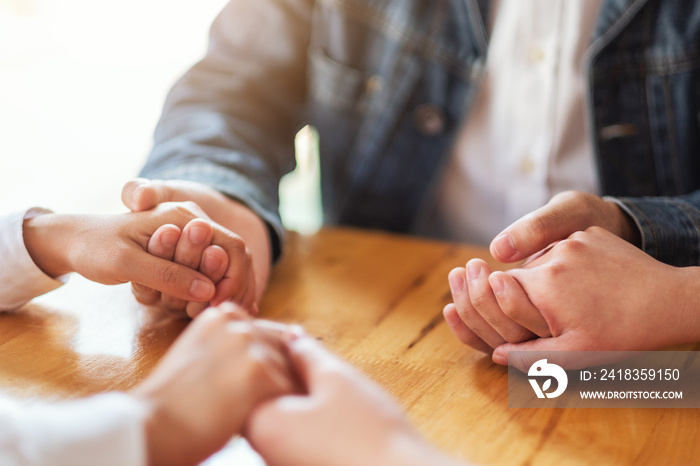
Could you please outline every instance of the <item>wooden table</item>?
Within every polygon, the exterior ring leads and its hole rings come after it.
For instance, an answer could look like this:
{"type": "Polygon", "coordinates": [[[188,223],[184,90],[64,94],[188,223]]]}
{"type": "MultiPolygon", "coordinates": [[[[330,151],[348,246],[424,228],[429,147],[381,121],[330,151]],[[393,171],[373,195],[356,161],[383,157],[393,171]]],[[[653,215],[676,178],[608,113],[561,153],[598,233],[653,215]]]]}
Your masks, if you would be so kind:
{"type": "MultiPolygon", "coordinates": [[[[483,249],[392,235],[344,229],[326,229],[313,236],[292,235],[285,257],[275,269],[261,307],[261,317],[300,325],[383,386],[401,402],[417,426],[434,444],[456,457],[482,464],[691,464],[700,462],[700,449],[696,440],[700,424],[700,413],[693,409],[512,409],[507,407],[507,370],[491,363],[489,358],[462,345],[452,335],[441,316],[442,307],[451,300],[446,277],[449,271],[473,257],[484,257],[494,269],[500,268],[483,249]]],[[[66,287],[35,300],[20,311],[0,318],[0,392],[25,400],[79,397],[111,389],[123,390],[133,386],[144,377],[187,323],[172,320],[164,313],[135,304],[128,286],[106,287],[75,277],[66,287]]]]}

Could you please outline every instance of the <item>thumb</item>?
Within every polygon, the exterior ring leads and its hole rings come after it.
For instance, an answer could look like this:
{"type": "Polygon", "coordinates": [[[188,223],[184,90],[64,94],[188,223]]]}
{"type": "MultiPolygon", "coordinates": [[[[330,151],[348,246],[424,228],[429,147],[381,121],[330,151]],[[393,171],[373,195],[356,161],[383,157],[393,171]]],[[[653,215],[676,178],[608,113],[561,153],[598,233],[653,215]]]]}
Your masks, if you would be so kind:
{"type": "Polygon", "coordinates": [[[599,197],[589,193],[573,192],[566,192],[555,195],[546,205],[523,217],[512,224],[491,242],[490,251],[493,257],[500,262],[514,262],[525,259],[557,241],[565,239],[575,232],[599,223],[607,217],[609,207],[606,202],[599,197]]]}
{"type": "Polygon", "coordinates": [[[130,264],[129,276],[132,282],[145,286],[186,301],[205,302],[210,301],[215,293],[215,286],[206,276],[188,267],[143,252],[142,254],[138,254],[130,264]]]}
{"type": "Polygon", "coordinates": [[[577,340],[574,332],[569,332],[557,337],[545,338],[540,338],[521,343],[507,343],[495,348],[492,358],[495,363],[512,366],[523,372],[527,373],[532,364],[541,359],[546,359],[550,362],[558,365],[566,370],[574,370],[613,362],[635,356],[635,351],[617,351],[587,350],[581,349],[589,346],[584,344],[582,340],[577,340]]]}
{"type": "Polygon", "coordinates": [[[575,362],[577,357],[575,352],[570,351],[571,346],[568,342],[567,334],[557,337],[539,338],[520,343],[506,343],[495,348],[492,357],[493,362],[497,364],[512,366],[525,373],[527,373],[532,364],[541,359],[545,359],[562,367],[568,369],[567,365],[575,362]]]}
{"type": "Polygon", "coordinates": [[[142,178],[137,178],[126,183],[122,190],[122,200],[125,206],[133,212],[137,212],[149,210],[164,202],[169,202],[174,200],[172,189],[165,183],[161,181],[142,178]]]}

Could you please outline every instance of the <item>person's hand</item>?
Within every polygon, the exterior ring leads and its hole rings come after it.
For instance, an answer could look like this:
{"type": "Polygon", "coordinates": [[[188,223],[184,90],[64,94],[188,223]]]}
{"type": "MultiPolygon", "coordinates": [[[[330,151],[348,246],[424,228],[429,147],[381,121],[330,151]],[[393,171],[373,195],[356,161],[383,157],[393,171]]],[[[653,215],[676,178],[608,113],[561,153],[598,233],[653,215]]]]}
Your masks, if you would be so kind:
{"type": "Polygon", "coordinates": [[[574,191],[568,191],[556,195],[544,206],[514,222],[494,239],[490,246],[491,255],[500,262],[508,263],[520,261],[544,249],[549,245],[565,238],[577,231],[582,231],[593,226],[598,226],[607,230],[635,245],[640,243],[640,233],[633,221],[618,205],[593,194],[574,191]]]}
{"type": "MultiPolygon", "coordinates": [[[[511,275],[500,272],[492,273],[486,262],[479,259],[473,259],[463,268],[453,269],[448,278],[454,302],[445,307],[443,314],[452,332],[464,343],[489,354],[497,347],[506,343],[519,343],[536,338],[545,338],[551,336],[551,332],[542,314],[527,300],[527,296],[511,275]],[[517,318],[507,315],[504,311],[517,313],[517,318]]],[[[547,205],[523,217],[511,225],[492,241],[490,250],[493,257],[502,262],[531,261],[543,254],[555,243],[578,231],[594,226],[599,226],[634,244],[639,243],[639,232],[631,219],[616,204],[589,193],[569,191],[554,196],[547,205]]]]}
{"type": "MultiPolygon", "coordinates": [[[[147,251],[152,255],[163,258],[199,271],[209,278],[216,287],[219,283],[228,269],[229,258],[225,251],[219,246],[210,244],[213,234],[213,227],[208,221],[197,218],[190,221],[182,231],[176,226],[171,224],[163,225],[156,230],[148,242],[147,251]],[[194,250],[197,254],[191,254],[199,257],[198,263],[193,260],[174,260],[177,250],[190,252],[194,250]]],[[[182,300],[140,284],[132,282],[132,290],[138,302],[147,305],[159,305],[175,314],[185,312],[189,316],[193,318],[207,308],[209,303],[182,300]]]]}
{"type": "Polygon", "coordinates": [[[130,282],[159,290],[182,300],[201,302],[220,302],[231,296],[237,297],[241,304],[251,310],[255,310],[255,284],[250,271],[251,263],[242,241],[223,228],[198,219],[204,215],[194,203],[165,203],[152,210],[144,212],[102,216],[49,214],[25,220],[23,230],[25,245],[34,262],[48,275],[55,277],[71,272],[76,272],[91,280],[105,284],[114,284],[130,282]],[[203,260],[200,266],[202,273],[186,265],[181,265],[148,253],[147,248],[155,233],[165,225],[172,225],[170,235],[163,231],[154,237],[162,244],[168,244],[176,230],[190,231],[197,226],[207,231],[207,239],[218,245],[224,252],[223,256],[218,248],[206,247],[198,252],[203,260]],[[227,268],[217,291],[210,277],[218,278],[220,270],[216,260],[235,262],[236,266],[227,268]]]}
{"type": "Polygon", "coordinates": [[[384,465],[445,465],[453,463],[432,449],[411,426],[400,408],[388,395],[350,366],[330,353],[309,336],[302,336],[288,343],[289,358],[306,392],[302,394],[289,395],[268,401],[254,410],[247,424],[244,435],[270,466],[349,466],[379,464],[384,465]]]}
{"type": "Polygon", "coordinates": [[[508,274],[501,272],[492,272],[486,262],[480,259],[473,259],[468,262],[466,268],[454,268],[448,276],[453,302],[444,307],[443,314],[450,329],[460,341],[480,351],[491,354],[495,348],[508,342],[518,343],[540,337],[552,336],[544,316],[529,302],[526,293],[513,283],[514,279],[508,274]],[[504,289],[508,289],[511,293],[504,293],[504,289]],[[518,312],[515,316],[508,314],[518,312]]]}
{"type": "MultiPolygon", "coordinates": [[[[675,268],[661,263],[605,229],[592,227],[555,244],[545,253],[519,268],[503,272],[494,272],[487,278],[492,287],[469,288],[470,301],[490,301],[494,306],[480,308],[479,316],[486,322],[490,322],[492,330],[513,324],[537,333],[537,338],[508,341],[484,340],[466,343],[489,352],[493,349],[493,361],[499,364],[509,364],[508,351],[635,351],[652,350],[697,340],[700,336],[700,314],[695,304],[699,270],[695,268],[675,268]]],[[[568,369],[611,361],[578,359],[572,352],[572,357],[559,362],[568,369]]],[[[526,361],[510,361],[511,365],[526,371],[526,361]]],[[[452,328],[462,328],[457,321],[448,319],[452,328]]],[[[470,326],[468,318],[461,323],[470,326]]]]}
{"type": "MultiPolygon", "coordinates": [[[[210,279],[218,290],[211,303],[215,305],[227,299],[242,303],[250,309],[253,314],[257,313],[257,306],[254,302],[254,282],[252,273],[246,273],[250,288],[238,286],[242,278],[232,274],[240,271],[234,267],[229,268],[229,256],[221,246],[212,243],[215,228],[211,222],[202,218],[195,218],[188,223],[182,231],[175,225],[169,224],[159,227],[148,242],[147,251],[153,255],[199,271],[210,279]]],[[[186,314],[193,318],[209,306],[207,302],[186,301],[138,283],[132,283],[132,290],[138,302],[147,305],[159,305],[176,315],[186,314]]],[[[200,210],[197,215],[202,215],[200,210]]]]}
{"type": "MultiPolygon", "coordinates": [[[[197,203],[201,217],[214,226],[231,232],[238,238],[243,240],[242,245],[253,264],[247,272],[248,277],[242,271],[245,265],[238,262],[237,256],[229,256],[229,268],[222,284],[217,284],[217,302],[226,299],[236,299],[237,286],[249,279],[254,280],[255,290],[251,307],[255,310],[268,278],[271,258],[269,233],[266,224],[249,209],[202,184],[184,181],[168,181],[137,179],[125,184],[122,193],[122,201],[133,213],[151,209],[164,202],[191,201],[197,203]],[[227,278],[238,280],[238,283],[227,278]]],[[[195,237],[185,233],[174,247],[162,244],[157,238],[149,244],[148,251],[153,254],[196,269],[198,265],[202,265],[202,246],[206,241],[198,242],[195,237]]],[[[160,302],[167,308],[176,311],[187,310],[188,315],[194,316],[204,308],[201,304],[183,301],[166,293],[161,295],[157,290],[141,286],[134,286],[134,292],[138,300],[143,303],[160,302]]],[[[203,239],[201,231],[198,236],[203,239]]],[[[216,282],[215,277],[209,277],[216,282]]]]}
{"type": "Polygon", "coordinates": [[[228,302],[217,308],[209,308],[196,318],[174,344],[154,370],[131,394],[145,403],[147,408],[146,435],[149,466],[163,465],[172,466],[197,464],[224,446],[232,436],[241,433],[245,420],[258,404],[270,398],[293,392],[298,389],[284,353],[283,334],[288,331],[284,325],[246,319],[243,311],[228,302]]]}

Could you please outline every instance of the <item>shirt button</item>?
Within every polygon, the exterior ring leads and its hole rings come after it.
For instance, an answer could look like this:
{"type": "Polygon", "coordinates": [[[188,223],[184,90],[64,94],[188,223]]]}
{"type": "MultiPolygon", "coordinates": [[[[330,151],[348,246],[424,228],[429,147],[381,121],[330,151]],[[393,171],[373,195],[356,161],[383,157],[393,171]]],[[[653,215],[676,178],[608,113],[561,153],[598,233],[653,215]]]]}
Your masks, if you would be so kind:
{"type": "Polygon", "coordinates": [[[533,47],[529,50],[528,55],[528,57],[529,61],[533,64],[537,64],[543,61],[545,56],[544,51],[539,47],[533,47]]]}
{"type": "Polygon", "coordinates": [[[415,126],[418,132],[426,136],[435,136],[440,134],[445,130],[446,124],[446,116],[444,111],[439,106],[429,103],[419,105],[414,111],[413,116],[415,126]]]}
{"type": "Polygon", "coordinates": [[[381,76],[376,75],[371,77],[366,81],[365,86],[365,92],[370,95],[380,91],[383,86],[383,80],[381,76]]]}
{"type": "Polygon", "coordinates": [[[528,155],[526,155],[521,159],[520,164],[520,171],[524,174],[528,174],[532,172],[535,168],[535,163],[532,158],[528,155]]]}

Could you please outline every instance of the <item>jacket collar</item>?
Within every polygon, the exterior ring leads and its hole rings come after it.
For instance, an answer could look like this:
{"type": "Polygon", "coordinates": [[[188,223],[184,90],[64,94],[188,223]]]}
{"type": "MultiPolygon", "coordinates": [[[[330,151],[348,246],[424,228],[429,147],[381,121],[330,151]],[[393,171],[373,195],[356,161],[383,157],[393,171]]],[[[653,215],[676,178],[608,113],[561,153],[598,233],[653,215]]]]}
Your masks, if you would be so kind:
{"type": "Polygon", "coordinates": [[[598,52],[622,31],[622,30],[649,0],[605,0],[601,6],[591,40],[590,50],[594,55],[598,52]]]}

